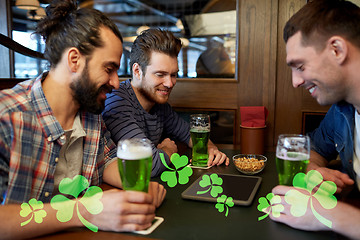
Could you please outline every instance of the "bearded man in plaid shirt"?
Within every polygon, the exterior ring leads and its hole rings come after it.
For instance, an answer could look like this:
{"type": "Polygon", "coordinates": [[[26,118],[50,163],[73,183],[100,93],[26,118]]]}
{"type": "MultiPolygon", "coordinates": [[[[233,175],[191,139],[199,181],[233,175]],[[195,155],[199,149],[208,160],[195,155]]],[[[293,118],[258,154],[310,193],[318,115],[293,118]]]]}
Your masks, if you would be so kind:
{"type": "MultiPolygon", "coordinates": [[[[74,218],[65,224],[56,220],[56,212],[49,203],[53,195],[57,194],[60,181],[65,178],[72,178],[78,175],[85,177],[91,185],[99,185],[104,181],[114,186],[121,187],[116,158],[116,147],[99,114],[103,111],[106,94],[119,87],[117,72],[122,54],[122,37],[115,24],[99,11],[92,9],[78,9],[75,0],[54,1],[46,8],[47,16],[38,23],[37,33],[41,34],[46,42],[45,58],[50,62],[50,70],[33,79],[20,83],[14,87],[0,92],[0,199],[2,203],[0,207],[0,231],[4,239],[32,237],[82,225],[79,219],[74,218]],[[22,228],[20,223],[24,221],[19,214],[21,210],[20,204],[30,200],[35,199],[44,203],[44,209],[47,215],[41,224],[32,221],[22,228]]],[[[129,192],[115,189],[103,192],[102,201],[104,208],[100,214],[90,215],[84,208],[79,211],[101,230],[122,231],[140,230],[150,226],[155,214],[155,208],[160,205],[165,195],[164,187],[156,183],[150,183],[149,193],[129,192]]]]}

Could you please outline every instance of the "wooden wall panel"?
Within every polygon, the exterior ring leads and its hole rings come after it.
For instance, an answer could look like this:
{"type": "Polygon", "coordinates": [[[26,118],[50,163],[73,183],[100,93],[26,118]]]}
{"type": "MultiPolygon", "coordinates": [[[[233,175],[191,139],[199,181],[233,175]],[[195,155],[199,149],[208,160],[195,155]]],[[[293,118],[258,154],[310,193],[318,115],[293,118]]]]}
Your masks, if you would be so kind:
{"type": "Polygon", "coordinates": [[[301,88],[295,89],[292,85],[291,70],[286,63],[286,48],[283,39],[283,29],[288,19],[304,5],[306,4],[306,0],[279,0],[279,9],[278,32],[278,44],[277,49],[278,57],[276,89],[275,131],[274,140],[275,142],[279,134],[284,133],[300,133],[302,124],[302,114],[301,114],[303,90],[301,88]]]}
{"type": "Polygon", "coordinates": [[[222,83],[218,81],[196,81],[184,80],[182,81],[178,81],[172,91],[169,102],[173,107],[198,108],[229,109],[237,109],[237,95],[236,91],[237,87],[237,82],[228,82],[222,83]]]}
{"type": "Polygon", "coordinates": [[[269,115],[267,123],[267,135],[266,146],[273,146],[274,123],[275,103],[276,62],[277,30],[278,0],[242,0],[240,7],[240,24],[239,63],[238,67],[239,71],[238,98],[238,102],[239,106],[265,106],[269,111],[269,115]]]}

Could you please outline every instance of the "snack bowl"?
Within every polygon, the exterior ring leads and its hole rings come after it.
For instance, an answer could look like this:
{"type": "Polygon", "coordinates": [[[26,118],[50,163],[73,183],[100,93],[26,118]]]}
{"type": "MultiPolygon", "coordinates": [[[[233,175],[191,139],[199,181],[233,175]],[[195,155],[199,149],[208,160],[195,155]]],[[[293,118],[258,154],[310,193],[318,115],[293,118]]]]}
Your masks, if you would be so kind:
{"type": "Polygon", "coordinates": [[[265,167],[267,160],[266,156],[255,154],[238,154],[233,156],[233,162],[237,170],[242,173],[248,175],[253,175],[258,173],[262,171],[265,167]]]}

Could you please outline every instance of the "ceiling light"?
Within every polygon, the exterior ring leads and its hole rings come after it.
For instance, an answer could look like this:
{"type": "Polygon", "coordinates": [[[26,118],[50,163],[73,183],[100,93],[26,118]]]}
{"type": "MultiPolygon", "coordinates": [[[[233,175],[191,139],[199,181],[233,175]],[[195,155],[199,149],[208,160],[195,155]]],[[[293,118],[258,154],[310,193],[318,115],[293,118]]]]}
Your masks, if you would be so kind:
{"type": "Polygon", "coordinates": [[[40,6],[39,1],[37,0],[16,0],[15,6],[21,9],[30,10],[35,10],[39,8],[40,6]]]}

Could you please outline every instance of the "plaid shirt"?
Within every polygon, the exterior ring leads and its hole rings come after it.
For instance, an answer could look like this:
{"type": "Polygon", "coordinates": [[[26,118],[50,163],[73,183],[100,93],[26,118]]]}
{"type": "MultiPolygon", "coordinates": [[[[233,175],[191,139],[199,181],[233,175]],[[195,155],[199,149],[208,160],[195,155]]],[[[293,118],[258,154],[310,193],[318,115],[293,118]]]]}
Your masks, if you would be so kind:
{"type": "MultiPolygon", "coordinates": [[[[54,186],[54,174],[61,146],[65,143],[64,130],[54,116],[42,90],[41,81],[46,78],[46,73],[36,79],[25,81],[15,86],[14,88],[0,91],[0,201],[4,203],[17,203],[26,202],[33,198],[45,203],[50,201],[54,186]]],[[[112,158],[116,157],[116,147],[110,136],[100,115],[96,115],[85,112],[81,112],[81,121],[86,133],[83,144],[84,152],[83,156],[82,175],[89,181],[91,185],[99,185],[102,181],[102,177],[105,166],[112,158]]]]}

